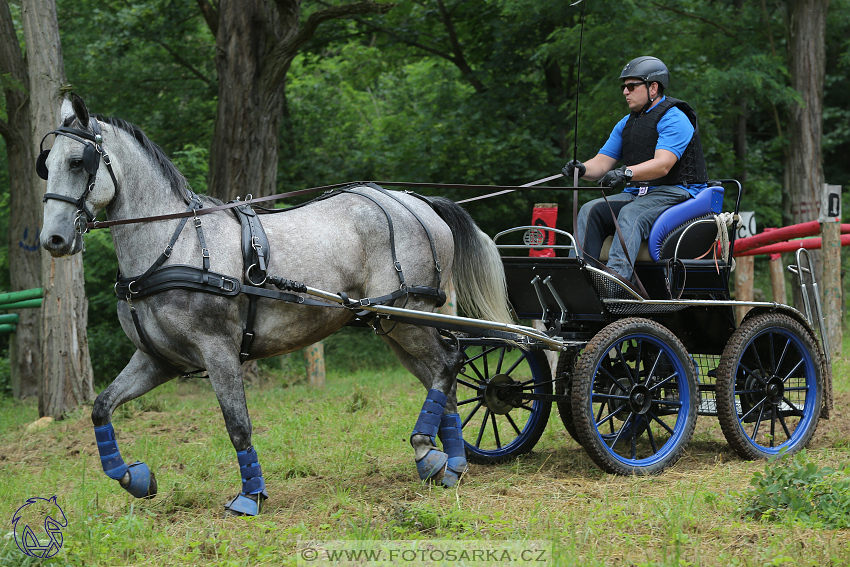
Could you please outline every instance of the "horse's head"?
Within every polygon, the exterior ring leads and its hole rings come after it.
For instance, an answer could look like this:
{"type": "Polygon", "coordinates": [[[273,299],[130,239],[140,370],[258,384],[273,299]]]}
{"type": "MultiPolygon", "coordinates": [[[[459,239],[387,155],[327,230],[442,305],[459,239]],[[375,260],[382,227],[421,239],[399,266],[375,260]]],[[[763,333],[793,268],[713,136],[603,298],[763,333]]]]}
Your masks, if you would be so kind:
{"type": "Polygon", "coordinates": [[[76,254],[83,249],[83,236],[87,225],[115,196],[117,184],[109,157],[104,149],[100,122],[90,116],[85,104],[80,97],[73,95],[71,101],[65,100],[61,112],[61,126],[45,136],[36,165],[37,174],[47,181],[47,190],[44,197],[44,218],[40,244],[54,257],[76,254]],[[56,136],[52,148],[45,150],[43,146],[47,138],[52,135],[56,136]]]}

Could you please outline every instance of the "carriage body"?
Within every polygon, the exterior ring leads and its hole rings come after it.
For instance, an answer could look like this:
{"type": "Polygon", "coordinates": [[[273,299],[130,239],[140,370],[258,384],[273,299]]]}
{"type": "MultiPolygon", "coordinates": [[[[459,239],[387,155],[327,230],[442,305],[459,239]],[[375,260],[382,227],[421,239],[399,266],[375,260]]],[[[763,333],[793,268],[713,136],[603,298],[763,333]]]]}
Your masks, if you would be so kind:
{"type": "MultiPolygon", "coordinates": [[[[615,474],[655,474],[676,463],[695,429],[697,416],[717,416],[730,445],[743,457],[750,459],[797,451],[812,438],[820,415],[828,415],[831,384],[828,357],[812,327],[823,320],[818,312],[807,317],[791,307],[776,303],[735,301],[729,289],[732,262],[715,253],[719,236],[715,217],[696,211],[695,218],[676,223],[657,240],[655,259],[640,255],[634,266],[650,298],[642,298],[607,273],[569,253],[576,247],[572,235],[558,230],[557,256],[531,257],[528,249],[550,248],[532,233],[540,227],[522,227],[502,232],[495,238],[503,253],[503,259],[510,300],[518,318],[532,320],[550,336],[559,338],[565,346],[552,366],[540,352],[513,353],[519,364],[503,362],[511,349],[468,338],[469,368],[462,371],[458,389],[459,405],[476,402],[464,417],[468,455],[480,462],[497,462],[531,449],[542,433],[552,402],[556,402],[564,427],[600,467],[615,474]],[[752,309],[741,322],[736,321],[735,307],[744,304],[752,309]],[[514,244],[510,232],[524,235],[523,244],[514,244]],[[708,250],[708,257],[696,258],[708,250]]],[[[816,291],[814,279],[801,280],[803,290],[816,291]]],[[[738,188],[734,211],[737,216],[741,190],[737,181],[725,180],[738,188]]],[[[803,265],[807,257],[798,257],[797,272],[811,276],[803,265]]],[[[710,212],[720,212],[715,201],[710,212]]],[[[734,250],[734,226],[730,246],[734,250]]]]}

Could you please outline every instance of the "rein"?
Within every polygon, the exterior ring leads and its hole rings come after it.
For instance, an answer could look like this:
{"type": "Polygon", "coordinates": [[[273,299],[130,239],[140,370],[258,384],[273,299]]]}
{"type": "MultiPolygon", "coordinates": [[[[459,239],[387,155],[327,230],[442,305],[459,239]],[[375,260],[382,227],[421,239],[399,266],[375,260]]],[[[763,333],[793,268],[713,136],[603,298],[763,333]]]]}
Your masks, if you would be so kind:
{"type": "MultiPolygon", "coordinates": [[[[107,228],[112,226],[177,219],[192,216],[198,216],[245,205],[250,205],[318,192],[325,192],[353,185],[352,181],[332,185],[310,188],[256,198],[249,198],[244,201],[238,200],[223,204],[194,210],[162,215],[102,221],[92,220],[85,225],[87,230],[107,228]]],[[[404,182],[379,181],[373,182],[357,182],[356,185],[367,185],[375,184],[394,187],[462,189],[499,190],[495,192],[457,202],[464,203],[491,197],[519,190],[526,190],[537,189],[534,185],[562,177],[562,173],[524,185],[518,186],[488,185],[454,184],[404,182]]],[[[550,190],[571,190],[577,187],[559,187],[546,187],[550,190]]]]}

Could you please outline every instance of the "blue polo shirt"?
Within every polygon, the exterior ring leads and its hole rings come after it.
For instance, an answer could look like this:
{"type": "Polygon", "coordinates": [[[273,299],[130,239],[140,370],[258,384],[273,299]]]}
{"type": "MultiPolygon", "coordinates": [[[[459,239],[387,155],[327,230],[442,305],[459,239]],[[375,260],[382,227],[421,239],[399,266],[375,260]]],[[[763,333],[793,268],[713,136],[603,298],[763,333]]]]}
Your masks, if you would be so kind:
{"type": "MultiPolygon", "coordinates": [[[[655,150],[662,149],[667,150],[676,155],[677,159],[681,159],[682,155],[693,137],[694,128],[687,116],[679,108],[673,107],[664,114],[657,124],[658,138],[655,150]]],[[[613,158],[618,161],[622,158],[623,141],[622,134],[625,125],[630,115],[627,115],[617,123],[606,142],[598,152],[613,158]]],[[[692,184],[688,186],[677,186],[687,191],[694,197],[708,185],[704,184],[692,184]]],[[[640,190],[636,187],[626,187],[623,191],[635,194],[640,190]]],[[[656,109],[657,105],[645,112],[649,113],[656,109]]],[[[652,186],[647,190],[651,191],[657,187],[652,186]]],[[[665,100],[667,96],[663,96],[661,101],[665,100]]]]}

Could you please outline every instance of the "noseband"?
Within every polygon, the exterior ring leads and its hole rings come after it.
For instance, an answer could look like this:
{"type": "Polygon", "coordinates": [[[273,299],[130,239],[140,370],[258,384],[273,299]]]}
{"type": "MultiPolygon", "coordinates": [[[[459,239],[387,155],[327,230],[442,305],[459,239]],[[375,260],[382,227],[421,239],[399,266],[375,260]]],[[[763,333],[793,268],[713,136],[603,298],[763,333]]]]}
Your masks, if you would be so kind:
{"type": "Polygon", "coordinates": [[[116,190],[118,190],[118,183],[113,170],[109,156],[102,146],[102,139],[100,125],[94,118],[89,118],[89,124],[92,132],[68,127],[62,126],[44,136],[40,145],[40,153],[36,163],[37,174],[43,179],[48,180],[48,170],[45,162],[51,150],[43,148],[44,140],[51,135],[60,135],[65,136],[83,144],[83,166],[89,176],[84,190],[78,199],[57,193],[45,193],[42,200],[46,203],[50,199],[71,203],[77,207],[76,217],[74,222],[77,234],[83,234],[88,231],[87,224],[95,221],[95,216],[88,207],[86,201],[94,186],[101,158],[105,163],[116,190]]]}

